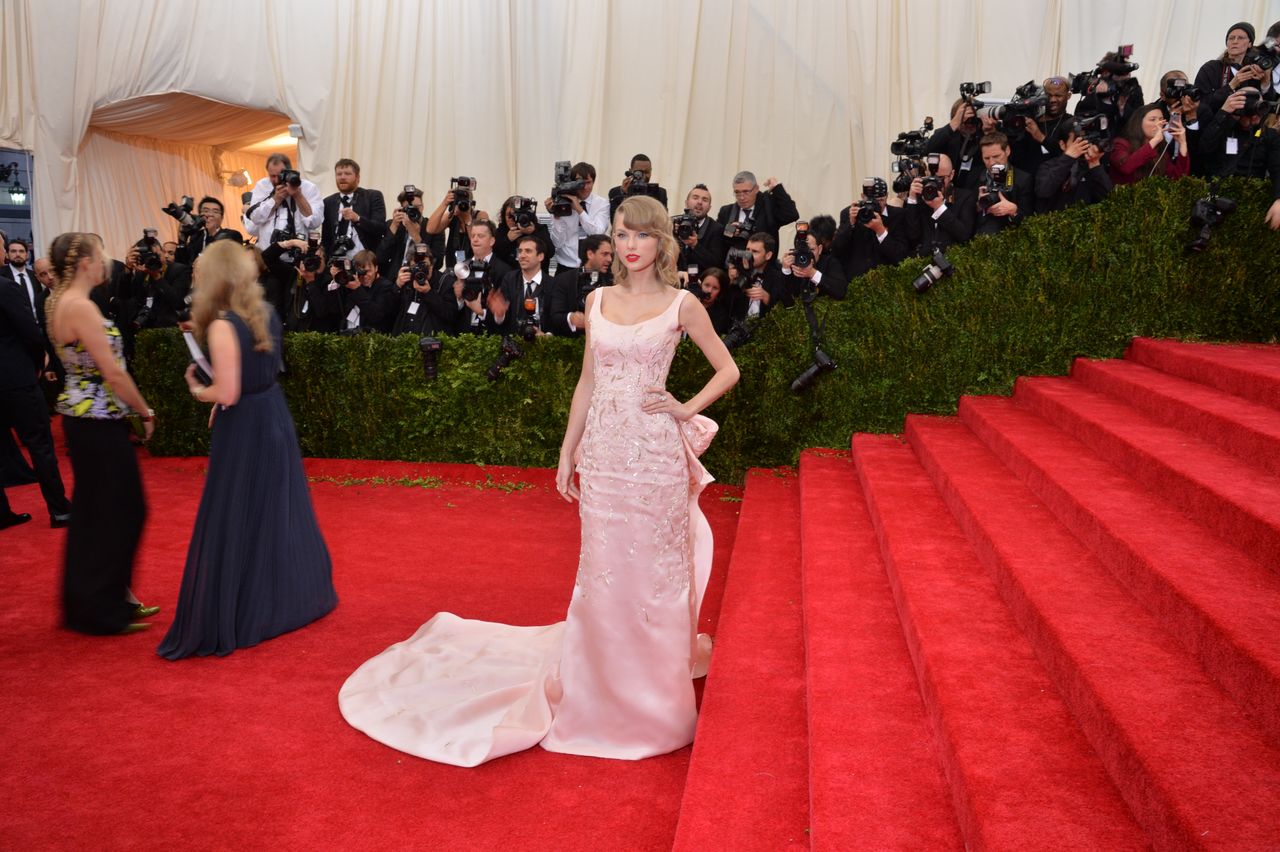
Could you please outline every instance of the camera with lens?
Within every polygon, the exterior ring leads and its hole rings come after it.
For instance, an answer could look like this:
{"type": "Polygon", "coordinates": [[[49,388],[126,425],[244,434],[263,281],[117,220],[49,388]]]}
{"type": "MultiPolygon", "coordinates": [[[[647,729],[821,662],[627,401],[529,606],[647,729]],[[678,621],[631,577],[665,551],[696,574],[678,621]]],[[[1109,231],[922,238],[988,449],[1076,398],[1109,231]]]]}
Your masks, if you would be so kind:
{"type": "Polygon", "coordinates": [[[1116,51],[1107,53],[1097,67],[1098,72],[1106,72],[1117,76],[1130,75],[1140,67],[1137,63],[1130,61],[1133,51],[1133,44],[1120,45],[1116,51]]]}
{"type": "Polygon", "coordinates": [[[1194,102],[1200,101],[1205,93],[1200,89],[1184,79],[1177,78],[1167,80],[1162,90],[1162,96],[1166,99],[1176,99],[1189,98],[1194,102]]]}
{"type": "Polygon", "coordinates": [[[1252,65],[1269,72],[1280,63],[1280,47],[1274,37],[1268,37],[1261,44],[1249,49],[1245,55],[1241,64],[1242,68],[1252,65]]]}
{"type": "Polygon", "coordinates": [[[307,249],[300,261],[302,268],[306,271],[312,273],[318,273],[322,267],[323,262],[319,252],[320,246],[320,242],[318,236],[309,236],[307,249]]]}
{"type": "Polygon", "coordinates": [[[474,208],[474,192],[477,185],[475,177],[455,177],[450,179],[450,191],[455,197],[449,206],[449,210],[455,210],[459,212],[468,212],[474,208]]]}
{"type": "Polygon", "coordinates": [[[510,211],[518,228],[522,229],[535,226],[538,224],[537,203],[534,198],[519,197],[516,202],[511,206],[510,211]]]}
{"type": "Polygon", "coordinates": [[[906,193],[914,179],[924,174],[925,166],[923,159],[919,157],[900,157],[891,164],[891,170],[895,175],[892,185],[894,193],[906,193]]]}
{"type": "Polygon", "coordinates": [[[301,175],[297,170],[289,169],[283,169],[278,176],[277,185],[281,185],[296,188],[300,187],[301,183],[301,175]]]}
{"type": "Polygon", "coordinates": [[[454,268],[455,276],[464,281],[462,295],[463,301],[472,301],[479,297],[484,297],[495,284],[489,279],[489,264],[477,258],[472,258],[459,261],[454,268]]]}
{"type": "Polygon", "coordinates": [[[734,320],[730,330],[721,338],[727,349],[732,350],[738,348],[751,340],[752,333],[751,328],[742,320],[734,320]]]}
{"type": "Polygon", "coordinates": [[[442,348],[442,342],[437,338],[430,336],[421,336],[419,342],[419,349],[422,357],[425,379],[434,380],[438,373],[438,361],[442,348]]]}
{"type": "Polygon", "coordinates": [[[937,175],[940,165],[940,156],[936,154],[928,154],[925,163],[928,174],[921,178],[922,189],[919,197],[925,201],[933,201],[943,194],[945,190],[945,179],[937,175]]]}
{"type": "Polygon", "coordinates": [[[273,245],[287,241],[297,239],[298,235],[291,225],[289,228],[273,230],[269,242],[273,245]]]}
{"type": "Polygon", "coordinates": [[[857,212],[855,217],[858,224],[867,225],[873,220],[880,211],[879,201],[888,197],[888,186],[884,179],[877,177],[863,179],[862,192],[863,198],[854,203],[857,212]]]}
{"type": "Polygon", "coordinates": [[[977,100],[977,95],[990,93],[992,90],[990,81],[984,81],[982,82],[967,82],[961,83],[959,89],[961,98],[976,109],[986,105],[981,101],[977,100]]]}
{"type": "Polygon", "coordinates": [[[587,297],[589,293],[601,287],[610,286],[614,283],[612,271],[607,270],[603,272],[595,271],[588,271],[584,269],[579,271],[577,286],[577,298],[578,310],[584,311],[587,297]]]}
{"type": "Polygon", "coordinates": [[[400,210],[411,223],[420,223],[422,215],[420,210],[412,201],[421,194],[416,185],[404,185],[403,190],[405,201],[400,210]]]}
{"type": "Polygon", "coordinates": [[[1261,92],[1251,87],[1246,87],[1239,90],[1244,96],[1244,103],[1238,110],[1236,114],[1242,116],[1253,116],[1258,115],[1264,111],[1264,104],[1261,92]]]}
{"type": "Polygon", "coordinates": [[[331,259],[331,265],[335,266],[339,269],[332,280],[340,286],[345,286],[357,280],[359,274],[350,258],[344,257],[331,259]]]}
{"type": "Polygon", "coordinates": [[[1073,74],[1067,74],[1069,92],[1073,95],[1086,95],[1092,92],[1097,82],[1097,76],[1095,70],[1091,70],[1073,74]]]}
{"type": "Polygon", "coordinates": [[[430,282],[432,273],[433,259],[429,248],[424,244],[416,244],[413,249],[412,258],[409,264],[411,271],[411,281],[415,284],[421,286],[430,282]]]}
{"type": "Polygon", "coordinates": [[[554,169],[554,180],[551,197],[550,213],[556,217],[570,216],[574,212],[571,198],[576,197],[586,185],[586,180],[575,180],[572,176],[572,167],[570,161],[556,161],[554,169]]]}
{"type": "Polygon", "coordinates": [[[735,268],[739,271],[738,282],[739,287],[746,287],[745,279],[750,276],[754,268],[754,256],[749,249],[741,248],[731,248],[726,255],[726,267],[735,268]]]}
{"type": "Polygon", "coordinates": [[[158,230],[148,227],[144,232],[144,237],[134,244],[138,250],[137,265],[152,273],[159,270],[163,267],[163,259],[157,250],[160,246],[158,239],[158,230]]]}
{"type": "Polygon", "coordinates": [[[917,294],[922,294],[929,290],[933,285],[944,278],[951,276],[954,272],[954,267],[940,248],[934,248],[930,264],[925,267],[917,278],[913,280],[912,285],[917,294]]]}
{"type": "Polygon", "coordinates": [[[1011,188],[1008,182],[1009,176],[1008,167],[1004,164],[996,163],[991,166],[983,176],[983,185],[986,190],[986,194],[980,194],[978,198],[978,206],[984,212],[988,211],[991,207],[1000,202],[1000,192],[1007,192],[1011,188]]]}
{"type": "Polygon", "coordinates": [[[727,224],[724,229],[724,235],[727,239],[743,241],[747,240],[751,234],[755,232],[755,222],[754,213],[742,221],[738,221],[736,218],[727,224]]]}
{"type": "Polygon", "coordinates": [[[890,153],[901,158],[914,158],[923,157],[927,151],[928,140],[933,131],[934,123],[932,116],[925,116],[921,128],[899,133],[895,141],[890,144],[890,153]]]}
{"type": "Polygon", "coordinates": [[[1092,115],[1077,117],[1073,123],[1071,132],[1078,138],[1086,141],[1090,144],[1105,147],[1110,138],[1108,132],[1108,120],[1106,116],[1100,113],[1092,115]]]}
{"type": "Polygon", "coordinates": [[[336,237],[334,241],[331,253],[331,257],[336,258],[343,257],[352,252],[355,248],[355,244],[353,238],[349,234],[336,237]]]}
{"type": "Polygon", "coordinates": [[[672,217],[672,227],[675,238],[679,241],[684,241],[693,238],[697,232],[697,219],[687,207],[683,214],[672,217]]]}
{"type": "Polygon", "coordinates": [[[1005,103],[985,107],[979,111],[979,117],[987,117],[999,122],[1004,129],[1011,132],[1020,132],[1024,127],[1028,119],[1033,120],[1043,115],[1048,104],[1048,98],[1043,89],[1037,86],[1033,80],[1015,89],[1014,97],[1005,103]]]}
{"type": "Polygon", "coordinates": [[[179,202],[171,202],[165,207],[161,208],[162,212],[178,221],[180,226],[180,232],[184,238],[198,231],[200,226],[193,215],[194,199],[190,196],[182,196],[179,202]]]}
{"type": "Polygon", "coordinates": [[[814,265],[815,259],[813,252],[808,244],[809,226],[808,221],[798,221],[795,226],[796,228],[792,255],[792,266],[806,269],[814,265]]]}
{"type": "Polygon", "coordinates": [[[512,362],[522,357],[524,353],[522,348],[514,338],[508,335],[504,335],[501,342],[497,359],[486,371],[486,375],[489,381],[496,381],[503,370],[510,366],[512,362]]]}
{"type": "Polygon", "coordinates": [[[1237,208],[1236,200],[1221,196],[1211,195],[1195,201],[1191,209],[1190,226],[1197,231],[1196,236],[1186,245],[1189,251],[1200,252],[1207,248],[1213,227],[1237,208]]]}

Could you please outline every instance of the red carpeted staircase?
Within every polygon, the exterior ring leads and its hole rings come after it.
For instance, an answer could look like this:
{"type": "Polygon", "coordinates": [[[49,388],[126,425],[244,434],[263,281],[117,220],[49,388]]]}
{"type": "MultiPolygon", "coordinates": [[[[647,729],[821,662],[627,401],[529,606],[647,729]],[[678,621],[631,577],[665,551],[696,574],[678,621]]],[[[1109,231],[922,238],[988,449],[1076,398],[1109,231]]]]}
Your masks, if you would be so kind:
{"type": "Polygon", "coordinates": [[[810,450],[801,459],[798,484],[770,471],[749,478],[676,839],[677,849],[957,849],[1280,849],[1280,346],[1200,345],[1137,339],[1121,361],[1077,361],[1069,378],[1023,378],[1011,398],[964,398],[957,417],[908,417],[903,437],[854,435],[851,454],[810,450]]]}

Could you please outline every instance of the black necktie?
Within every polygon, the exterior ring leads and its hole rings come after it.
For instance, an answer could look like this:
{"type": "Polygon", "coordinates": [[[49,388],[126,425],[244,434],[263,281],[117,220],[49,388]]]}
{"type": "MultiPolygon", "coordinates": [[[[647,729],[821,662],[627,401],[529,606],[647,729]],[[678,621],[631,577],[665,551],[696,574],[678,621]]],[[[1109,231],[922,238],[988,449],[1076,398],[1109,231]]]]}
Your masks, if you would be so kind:
{"type": "Polygon", "coordinates": [[[534,285],[532,281],[527,281],[525,289],[525,298],[526,300],[534,298],[534,285]]]}
{"type": "Polygon", "coordinates": [[[38,316],[36,310],[34,299],[34,294],[29,288],[28,282],[24,272],[19,270],[17,279],[22,288],[24,296],[27,300],[34,316],[38,316]]]}

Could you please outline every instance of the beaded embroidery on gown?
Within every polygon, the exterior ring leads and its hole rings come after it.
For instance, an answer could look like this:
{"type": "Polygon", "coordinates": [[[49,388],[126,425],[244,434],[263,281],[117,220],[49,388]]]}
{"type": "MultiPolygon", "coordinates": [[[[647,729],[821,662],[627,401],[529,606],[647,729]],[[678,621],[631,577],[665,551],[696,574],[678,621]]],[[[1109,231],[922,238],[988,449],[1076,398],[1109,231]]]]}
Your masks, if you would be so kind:
{"type": "Polygon", "coordinates": [[[439,612],[411,637],[367,661],[349,677],[338,695],[341,712],[351,725],[395,749],[440,762],[468,767],[539,744],[550,751],[609,758],[638,759],[676,750],[692,742],[697,716],[692,679],[704,675],[710,652],[710,637],[696,634],[697,618],[712,564],[711,528],[697,505],[700,492],[713,479],[697,460],[718,429],[702,415],[682,424],[668,414],[650,415],[641,410],[646,388],[663,387],[680,336],[679,305],[688,295],[681,290],[662,314],[631,326],[612,323],[601,315],[605,288],[598,291],[588,318],[595,386],[576,460],[579,473],[582,534],[579,568],[565,622],[525,628],[466,619],[439,612]]]}

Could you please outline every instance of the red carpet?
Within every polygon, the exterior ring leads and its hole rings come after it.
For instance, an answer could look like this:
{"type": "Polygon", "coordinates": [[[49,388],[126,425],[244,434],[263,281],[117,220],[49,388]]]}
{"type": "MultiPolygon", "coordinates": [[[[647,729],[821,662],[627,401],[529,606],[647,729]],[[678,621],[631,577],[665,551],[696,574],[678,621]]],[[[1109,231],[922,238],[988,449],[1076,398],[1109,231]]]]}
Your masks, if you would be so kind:
{"type": "MultiPolygon", "coordinates": [[[[437,610],[525,625],[563,619],[577,565],[578,514],[554,493],[552,471],[467,466],[308,460],[316,509],[334,559],[339,608],[313,626],[222,658],[164,662],[153,653],[170,621],[203,476],[204,459],[144,459],[143,472],[151,513],[135,575],[135,590],[144,601],[164,607],[153,630],[129,637],[87,638],[57,628],[62,532],[48,529],[36,485],[9,490],[14,508],[37,516],[30,524],[0,533],[6,594],[0,608],[2,751],[10,781],[0,815],[4,848],[116,849],[231,848],[668,849],[672,842],[691,749],[640,762],[593,760],[530,750],[472,770],[439,765],[397,753],[348,727],[337,712],[337,689],[358,663],[409,635],[437,610]]],[[[718,544],[704,630],[714,622],[737,521],[740,489],[712,486],[701,499],[718,544]]]]}

